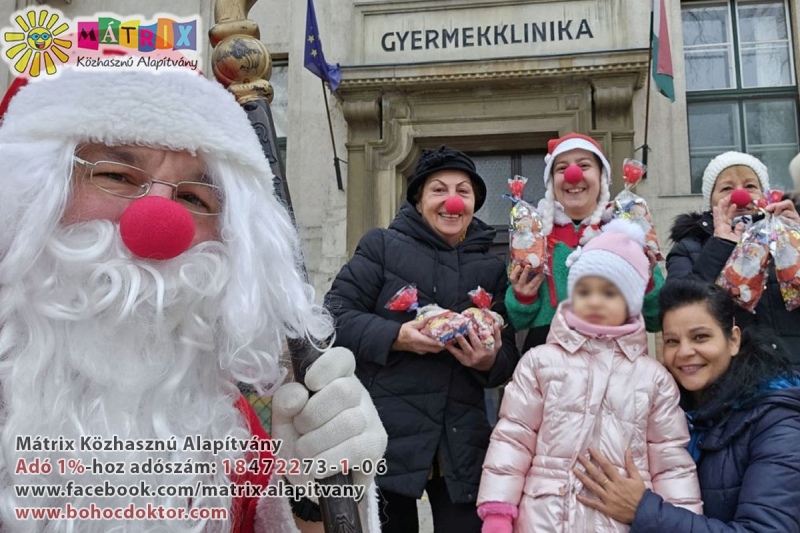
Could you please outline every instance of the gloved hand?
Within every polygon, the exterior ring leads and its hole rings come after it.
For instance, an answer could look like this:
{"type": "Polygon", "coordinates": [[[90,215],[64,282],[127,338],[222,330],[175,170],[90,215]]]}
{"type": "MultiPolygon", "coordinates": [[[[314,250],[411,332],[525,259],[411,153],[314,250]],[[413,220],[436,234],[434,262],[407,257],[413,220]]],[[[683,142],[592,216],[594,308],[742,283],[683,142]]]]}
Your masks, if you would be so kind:
{"type": "Polygon", "coordinates": [[[488,502],[480,504],[477,510],[479,517],[483,520],[482,533],[512,533],[513,529],[513,522],[518,516],[518,510],[516,506],[502,502],[488,502]]]}
{"type": "Polygon", "coordinates": [[[512,533],[513,530],[512,517],[508,515],[490,514],[484,519],[481,533],[512,533]]]}
{"type": "MultiPolygon", "coordinates": [[[[284,441],[278,456],[284,459],[314,459],[314,467],[311,473],[315,478],[323,478],[341,472],[341,460],[346,459],[349,465],[361,464],[367,459],[372,460],[374,466],[382,458],[386,448],[388,438],[376,410],[368,393],[354,374],[355,360],[351,351],[337,346],[326,351],[308,369],[305,379],[306,386],[315,394],[309,398],[308,390],[298,383],[288,383],[281,386],[273,397],[273,437],[284,441]],[[317,470],[318,461],[323,461],[329,467],[335,467],[323,473],[317,470]]],[[[353,484],[369,486],[375,473],[368,474],[353,471],[353,484]]],[[[311,476],[288,475],[289,481],[295,485],[307,483],[311,476]]]]}

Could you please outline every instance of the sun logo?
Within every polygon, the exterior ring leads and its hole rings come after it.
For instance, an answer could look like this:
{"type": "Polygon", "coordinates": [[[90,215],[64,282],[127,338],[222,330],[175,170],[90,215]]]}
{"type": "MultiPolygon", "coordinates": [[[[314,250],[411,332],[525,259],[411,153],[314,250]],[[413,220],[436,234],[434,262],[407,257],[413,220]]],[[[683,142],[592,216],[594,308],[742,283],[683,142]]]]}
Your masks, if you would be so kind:
{"type": "Polygon", "coordinates": [[[41,72],[42,61],[44,64],[46,73],[51,75],[56,73],[56,67],[53,55],[61,63],[66,63],[69,58],[63,49],[72,47],[72,42],[68,40],[55,38],[70,28],[66,22],[55,27],[59,20],[59,15],[53,13],[48,17],[48,10],[42,10],[38,12],[31,10],[26,13],[26,18],[19,14],[14,20],[23,32],[6,32],[3,39],[8,43],[19,42],[8,49],[4,54],[13,61],[19,56],[14,65],[14,69],[21,74],[27,71],[31,77],[37,77],[41,72]]]}

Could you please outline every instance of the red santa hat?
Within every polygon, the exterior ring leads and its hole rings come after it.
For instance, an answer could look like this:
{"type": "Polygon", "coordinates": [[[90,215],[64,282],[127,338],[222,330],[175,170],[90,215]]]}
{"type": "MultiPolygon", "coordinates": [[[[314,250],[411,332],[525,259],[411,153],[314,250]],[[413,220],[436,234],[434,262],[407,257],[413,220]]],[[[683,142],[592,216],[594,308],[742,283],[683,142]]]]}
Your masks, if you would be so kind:
{"type": "MultiPolygon", "coordinates": [[[[606,207],[610,199],[610,178],[611,172],[610,165],[599,143],[589,136],[574,132],[555,139],[548,140],[548,153],[545,157],[544,181],[546,188],[545,198],[540,202],[539,207],[543,220],[543,231],[545,235],[549,234],[552,230],[554,218],[557,220],[559,216],[560,205],[556,206],[552,175],[553,164],[557,156],[574,149],[580,149],[588,151],[596,155],[601,163],[601,174],[600,193],[596,209],[589,219],[589,224],[595,226],[599,224],[606,207]]],[[[560,214],[564,217],[563,210],[560,214]]]]}
{"type": "Polygon", "coordinates": [[[8,106],[11,100],[19,91],[23,87],[28,83],[26,78],[22,77],[16,77],[9,87],[2,100],[0,100],[0,124],[8,108],[8,106]]]}
{"type": "Polygon", "coordinates": [[[11,143],[72,140],[76,143],[94,142],[112,145],[133,144],[211,154],[246,165],[255,175],[268,175],[270,171],[257,137],[242,127],[249,120],[233,96],[220,85],[190,71],[174,71],[155,74],[147,71],[90,72],[65,69],[58,77],[34,82],[15,81],[3,101],[7,109],[1,117],[0,141],[11,143]],[[152,84],[156,76],[165,83],[152,84]]]}

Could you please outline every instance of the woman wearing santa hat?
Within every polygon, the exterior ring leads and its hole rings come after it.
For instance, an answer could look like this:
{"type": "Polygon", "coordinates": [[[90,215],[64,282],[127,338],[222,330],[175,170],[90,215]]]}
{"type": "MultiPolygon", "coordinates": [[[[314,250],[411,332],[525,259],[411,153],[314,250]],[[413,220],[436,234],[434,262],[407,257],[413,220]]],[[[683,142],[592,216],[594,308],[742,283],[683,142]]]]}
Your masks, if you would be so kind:
{"type": "MultiPolygon", "coordinates": [[[[731,151],[715,156],[705,169],[702,180],[703,213],[692,212],[677,217],[670,233],[671,240],[675,243],[666,259],[668,277],[684,277],[691,276],[710,283],[715,283],[745,229],[745,223],[735,219],[754,215],[757,211],[755,204],[770,186],[767,167],[759,160],[748,154],[731,151]]],[[[736,324],[744,328],[754,324],[772,329],[791,357],[794,364],[800,364],[800,310],[786,311],[773,261],[770,259],[766,288],[753,313],[738,309],[736,324]]],[[[784,200],[767,206],[766,211],[800,223],[800,216],[791,200],[784,200]]]]}
{"type": "MultiPolygon", "coordinates": [[[[505,301],[511,323],[517,330],[529,329],[522,352],[545,342],[558,304],[566,299],[568,270],[566,259],[575,248],[586,243],[592,236],[597,235],[610,199],[610,165],[598,142],[588,136],[576,132],[548,141],[548,153],[545,157],[544,179],[546,187],[545,197],[539,202],[538,208],[543,220],[543,232],[547,239],[548,264],[550,275],[539,274],[532,276],[531,266],[515,266],[509,276],[510,282],[505,301]]],[[[652,272],[642,310],[648,331],[659,331],[657,301],[657,293],[664,280],[660,270],[654,269],[655,257],[649,254],[652,272]]]]}

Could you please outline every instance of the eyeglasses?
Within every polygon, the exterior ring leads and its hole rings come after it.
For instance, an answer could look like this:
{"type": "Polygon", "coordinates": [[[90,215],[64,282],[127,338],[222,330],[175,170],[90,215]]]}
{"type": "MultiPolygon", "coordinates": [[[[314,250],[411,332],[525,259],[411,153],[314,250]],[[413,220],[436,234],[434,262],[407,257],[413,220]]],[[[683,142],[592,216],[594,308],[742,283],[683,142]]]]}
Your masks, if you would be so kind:
{"type": "Polygon", "coordinates": [[[96,188],[115,196],[134,199],[146,196],[154,183],[160,184],[172,187],[173,191],[172,200],[177,202],[194,214],[208,216],[217,216],[221,210],[221,197],[219,187],[208,183],[187,181],[171,183],[155,179],[152,175],[139,168],[118,162],[106,161],[89,162],[73,155],[74,162],[90,168],[89,180],[96,188]]]}

